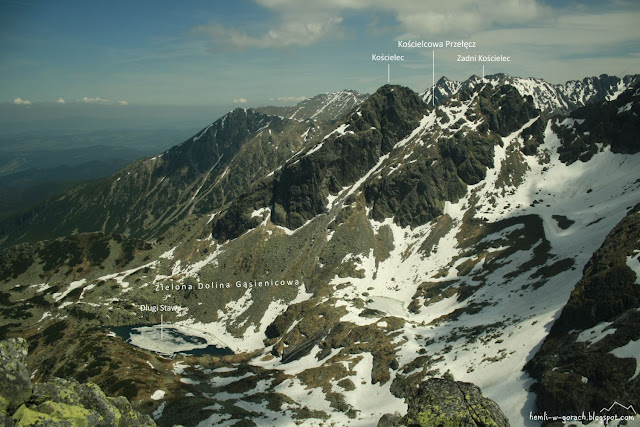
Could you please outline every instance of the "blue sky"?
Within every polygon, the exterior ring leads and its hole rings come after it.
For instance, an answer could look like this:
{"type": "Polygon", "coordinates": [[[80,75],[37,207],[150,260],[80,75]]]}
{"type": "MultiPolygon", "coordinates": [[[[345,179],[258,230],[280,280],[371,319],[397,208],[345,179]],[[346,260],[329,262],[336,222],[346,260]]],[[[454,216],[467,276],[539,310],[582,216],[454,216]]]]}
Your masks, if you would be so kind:
{"type": "Polygon", "coordinates": [[[504,72],[515,75],[541,77],[553,83],[604,73],[616,75],[640,73],[640,1],[630,0],[587,2],[527,0],[460,0],[436,1],[414,0],[292,0],[176,1],[153,0],[95,2],[91,1],[0,0],[0,103],[34,104],[49,103],[106,104],[124,108],[130,105],[188,105],[227,108],[291,103],[295,99],[348,88],[370,93],[387,82],[387,62],[371,62],[372,53],[397,53],[405,55],[405,62],[391,64],[391,81],[421,92],[432,83],[432,49],[398,49],[397,40],[474,40],[478,46],[472,53],[459,49],[436,49],[436,79],[443,75],[460,80],[482,72],[482,63],[456,63],[458,53],[499,54],[512,56],[507,64],[485,63],[486,73],[504,72]]]}

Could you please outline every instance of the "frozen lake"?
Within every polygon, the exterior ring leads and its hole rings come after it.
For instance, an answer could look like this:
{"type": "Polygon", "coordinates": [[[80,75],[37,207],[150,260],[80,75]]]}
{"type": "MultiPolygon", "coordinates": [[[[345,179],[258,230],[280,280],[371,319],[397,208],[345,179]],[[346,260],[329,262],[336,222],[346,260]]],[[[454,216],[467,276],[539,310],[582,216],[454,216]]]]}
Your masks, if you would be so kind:
{"type": "Polygon", "coordinates": [[[115,334],[131,344],[138,347],[155,352],[166,357],[172,357],[178,354],[193,355],[197,356],[202,355],[216,355],[218,356],[234,354],[229,348],[214,344],[216,339],[209,339],[201,334],[194,334],[186,328],[180,326],[170,325],[130,325],[110,328],[115,334]]]}

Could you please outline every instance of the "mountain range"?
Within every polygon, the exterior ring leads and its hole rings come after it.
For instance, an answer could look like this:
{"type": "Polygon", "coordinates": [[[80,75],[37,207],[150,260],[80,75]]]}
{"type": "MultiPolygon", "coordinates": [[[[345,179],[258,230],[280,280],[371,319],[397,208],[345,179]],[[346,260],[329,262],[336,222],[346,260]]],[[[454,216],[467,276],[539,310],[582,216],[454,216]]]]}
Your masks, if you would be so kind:
{"type": "Polygon", "coordinates": [[[522,96],[531,96],[535,106],[547,115],[567,114],[576,109],[591,103],[616,99],[622,92],[638,83],[638,75],[628,75],[622,78],[605,75],[569,81],[563,84],[551,84],[539,78],[530,77],[526,78],[516,77],[500,73],[482,78],[475,75],[463,82],[452,81],[443,76],[435,86],[424,91],[421,96],[426,103],[431,104],[439,103],[461,91],[470,90],[478,84],[489,83],[493,85],[507,85],[514,86],[522,96]]]}
{"type": "Polygon", "coordinates": [[[55,376],[96,383],[108,394],[127,396],[138,410],[153,415],[158,425],[394,425],[436,425],[446,419],[462,425],[554,425],[533,415],[564,416],[599,411],[619,401],[618,415],[640,398],[640,316],[640,229],[637,222],[640,205],[640,81],[637,75],[620,78],[603,75],[555,86],[542,80],[500,74],[454,82],[444,78],[421,94],[398,85],[385,85],[369,96],[347,91],[315,96],[295,106],[234,110],[161,155],[134,162],[112,176],[75,188],[0,223],[1,264],[0,339],[21,336],[29,343],[28,363],[35,379],[46,381],[55,376]],[[214,345],[228,353],[206,352],[214,345]],[[126,340],[117,336],[124,328],[129,332],[126,340]]]}

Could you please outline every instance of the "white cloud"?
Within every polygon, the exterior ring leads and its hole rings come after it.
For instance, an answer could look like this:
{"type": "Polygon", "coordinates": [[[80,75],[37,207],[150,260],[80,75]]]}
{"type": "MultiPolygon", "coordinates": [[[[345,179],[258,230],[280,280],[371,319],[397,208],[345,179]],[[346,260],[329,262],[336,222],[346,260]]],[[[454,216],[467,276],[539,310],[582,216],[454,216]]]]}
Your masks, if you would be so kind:
{"type": "MultiPolygon", "coordinates": [[[[316,22],[312,19],[317,15],[333,17],[335,27],[341,23],[344,12],[357,11],[377,12],[393,16],[400,27],[398,36],[402,38],[453,35],[463,37],[477,31],[498,26],[520,25],[535,21],[542,17],[548,16],[551,9],[538,0],[484,0],[480,3],[476,0],[392,0],[327,0],[320,2],[313,0],[255,0],[259,4],[280,13],[285,22],[293,18],[316,22]]],[[[323,35],[330,35],[330,30],[323,35]]]]}
{"type": "MultiPolygon", "coordinates": [[[[525,77],[530,76],[543,78],[552,83],[563,83],[571,79],[604,74],[621,76],[637,72],[639,61],[633,55],[640,52],[628,49],[638,38],[635,28],[640,20],[640,12],[628,11],[624,13],[607,11],[600,13],[572,13],[560,14],[551,20],[543,21],[531,26],[509,29],[493,29],[477,32],[474,37],[479,46],[478,53],[498,53],[511,56],[512,62],[486,64],[486,73],[504,72],[525,77]]],[[[447,55],[436,52],[436,74],[442,73],[448,77],[457,79],[466,78],[473,73],[479,75],[482,71],[481,64],[462,64],[455,61],[455,55],[447,55]]],[[[431,52],[421,52],[427,56],[424,65],[430,67],[431,52]]]]}
{"type": "Polygon", "coordinates": [[[27,100],[24,100],[19,97],[13,100],[13,104],[18,105],[31,105],[31,101],[27,100]]]}
{"type": "Polygon", "coordinates": [[[424,3],[419,1],[401,1],[394,7],[390,5],[392,10],[405,33],[400,36],[404,38],[438,35],[447,36],[469,37],[478,31],[498,26],[509,26],[529,24],[549,15],[551,9],[541,4],[536,0],[485,0],[481,2],[474,0],[449,0],[445,2],[428,2],[426,8],[424,3]]]}
{"type": "Polygon", "coordinates": [[[56,103],[61,104],[65,104],[66,102],[63,98],[59,97],[56,102],[56,103]]]}
{"type": "Polygon", "coordinates": [[[247,103],[247,99],[243,98],[237,98],[233,100],[234,105],[235,104],[242,104],[247,103]]]}
{"type": "Polygon", "coordinates": [[[639,37],[634,30],[640,17],[640,12],[626,12],[624,13],[574,14],[559,15],[549,22],[542,22],[538,25],[527,28],[489,30],[478,34],[478,39],[485,45],[493,45],[498,44],[516,46],[520,49],[527,48],[528,53],[542,48],[547,52],[549,48],[553,48],[553,52],[566,57],[567,54],[588,53],[601,48],[618,45],[635,40],[639,37]]]}
{"type": "Polygon", "coordinates": [[[273,27],[261,35],[251,35],[244,31],[226,27],[221,25],[203,26],[196,27],[192,31],[196,33],[203,33],[209,36],[214,50],[228,50],[254,48],[285,48],[293,46],[308,46],[324,38],[334,38],[341,37],[342,33],[340,26],[343,18],[336,16],[307,15],[303,16],[285,17],[280,24],[273,27]]]}
{"type": "Polygon", "coordinates": [[[113,102],[112,101],[104,99],[98,97],[90,98],[92,97],[87,97],[85,96],[78,101],[82,103],[93,104],[110,104],[113,102]]]}
{"type": "Polygon", "coordinates": [[[286,97],[269,98],[269,101],[288,102],[299,102],[303,101],[308,98],[304,96],[299,97],[295,97],[290,96],[286,97]]]}
{"type": "Polygon", "coordinates": [[[98,97],[86,97],[86,96],[78,100],[79,103],[91,104],[102,105],[112,105],[116,104],[121,106],[125,106],[129,105],[128,101],[124,100],[120,100],[116,102],[98,97]]]}
{"type": "MultiPolygon", "coordinates": [[[[232,28],[222,25],[198,26],[192,32],[204,34],[209,38],[212,50],[226,50],[256,48],[262,49],[285,48],[311,45],[322,40],[341,38],[354,29],[344,20],[355,14],[370,20],[369,31],[374,32],[382,28],[391,38],[389,46],[393,46],[393,40],[427,40],[431,41],[460,40],[476,41],[479,49],[475,53],[502,53],[511,55],[523,64],[522,69],[531,64],[536,52],[544,57],[554,50],[567,48],[551,53],[585,55],[596,47],[600,49],[595,56],[620,57],[634,55],[623,43],[637,46],[638,38],[637,26],[639,11],[635,2],[615,0],[606,8],[578,4],[569,6],[542,0],[431,0],[295,0],[252,0],[276,18],[266,29],[232,28]]],[[[411,53],[431,55],[431,51],[415,49],[411,53]]],[[[634,72],[637,67],[629,60],[627,72],[634,72]]]]}
{"type": "Polygon", "coordinates": [[[384,25],[395,30],[397,39],[440,37],[453,37],[462,38],[471,36],[476,32],[498,27],[507,28],[539,22],[543,18],[553,18],[553,9],[541,0],[466,0],[325,0],[321,2],[314,0],[253,0],[258,4],[275,13],[277,21],[264,31],[253,33],[247,31],[218,24],[207,26],[203,25],[195,27],[191,32],[209,35],[213,50],[228,50],[254,48],[285,48],[295,46],[308,46],[321,40],[343,38],[345,33],[343,25],[344,16],[354,12],[367,12],[371,20],[376,21],[381,16],[389,16],[394,22],[384,25]]]}

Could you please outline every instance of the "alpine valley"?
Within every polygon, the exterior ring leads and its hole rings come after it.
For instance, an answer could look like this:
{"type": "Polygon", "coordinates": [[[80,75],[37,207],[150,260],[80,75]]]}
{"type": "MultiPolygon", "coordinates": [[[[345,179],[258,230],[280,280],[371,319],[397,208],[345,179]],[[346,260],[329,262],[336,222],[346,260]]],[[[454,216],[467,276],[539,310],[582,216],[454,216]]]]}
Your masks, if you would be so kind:
{"type": "MultiPolygon", "coordinates": [[[[369,96],[350,91],[319,95],[295,106],[235,109],[169,151],[132,163],[110,177],[79,186],[0,223],[0,339],[25,338],[28,348],[26,363],[32,381],[44,384],[67,381],[95,383],[108,395],[128,398],[139,420],[149,414],[159,426],[308,426],[504,426],[601,425],[604,416],[629,417],[640,408],[640,76],[598,76],[558,85],[500,74],[456,82],[443,78],[421,95],[401,86],[385,85],[369,96]]],[[[19,409],[0,386],[0,418],[17,423],[26,410],[43,412],[43,405],[19,409]]]]}

